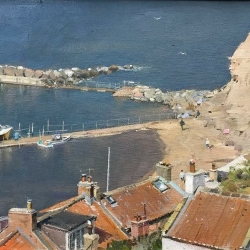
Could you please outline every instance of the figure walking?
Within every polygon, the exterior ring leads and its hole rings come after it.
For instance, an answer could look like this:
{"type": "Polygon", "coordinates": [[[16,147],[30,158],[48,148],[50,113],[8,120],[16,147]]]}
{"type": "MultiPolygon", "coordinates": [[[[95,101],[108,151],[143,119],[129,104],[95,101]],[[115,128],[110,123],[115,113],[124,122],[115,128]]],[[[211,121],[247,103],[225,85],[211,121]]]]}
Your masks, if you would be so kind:
{"type": "Polygon", "coordinates": [[[180,125],[182,129],[183,131],[184,129],[185,121],[184,123],[183,119],[181,119],[180,124],[180,125]]]}
{"type": "Polygon", "coordinates": [[[207,137],[206,139],[206,148],[210,149],[210,143],[207,137]]]}
{"type": "Polygon", "coordinates": [[[179,175],[180,180],[184,183],[185,183],[185,174],[183,170],[182,169],[179,175]]]}
{"type": "Polygon", "coordinates": [[[200,114],[200,111],[198,109],[195,116],[196,119],[200,114]]]}

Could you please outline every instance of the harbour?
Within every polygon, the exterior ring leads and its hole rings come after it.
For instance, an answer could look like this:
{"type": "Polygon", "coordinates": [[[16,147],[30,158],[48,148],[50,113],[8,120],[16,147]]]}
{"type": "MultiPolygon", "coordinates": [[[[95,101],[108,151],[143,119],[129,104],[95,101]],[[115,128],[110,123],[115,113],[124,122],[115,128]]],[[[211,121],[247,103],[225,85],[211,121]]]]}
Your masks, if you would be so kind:
{"type": "MultiPolygon", "coordinates": [[[[227,2],[164,2],[123,2],[118,5],[114,2],[92,1],[43,1],[42,5],[36,1],[6,1],[1,3],[0,13],[1,17],[0,25],[3,35],[0,42],[2,49],[0,65],[21,65],[26,68],[44,70],[77,67],[83,69],[104,65],[134,65],[136,70],[126,71],[118,71],[113,74],[100,75],[95,81],[117,83],[127,81],[139,82],[144,85],[159,88],[164,92],[185,89],[214,89],[222,87],[230,78],[228,67],[228,59],[249,31],[249,3],[227,2]],[[158,21],[153,17],[162,17],[158,21]]],[[[145,122],[143,116],[156,116],[166,113],[166,107],[157,103],[135,102],[128,99],[114,98],[111,92],[84,91],[38,87],[32,85],[22,86],[14,84],[0,84],[1,105],[0,110],[0,124],[10,124],[16,132],[21,128],[21,139],[17,142],[12,140],[1,142],[0,159],[0,214],[5,215],[11,207],[22,207],[29,196],[40,209],[74,195],[80,174],[90,167],[96,170],[90,172],[101,187],[106,187],[107,149],[111,146],[111,189],[133,182],[151,169],[162,157],[164,149],[155,131],[138,129],[110,136],[90,137],[93,129],[110,129],[111,125],[127,125],[145,122]],[[46,136],[48,119],[51,125],[58,125],[52,130],[61,130],[64,120],[66,133],[71,134],[77,131],[84,137],[73,139],[63,145],[45,150],[34,145],[39,139],[44,127],[46,138],[51,138],[51,133],[46,136]],[[33,123],[35,137],[25,138],[33,123]],[[6,147],[7,143],[13,143],[16,145],[6,147]],[[31,145],[25,142],[33,139],[31,145]],[[25,143],[19,146],[24,139],[25,143]],[[89,135],[83,135],[88,131],[89,135]]]]}

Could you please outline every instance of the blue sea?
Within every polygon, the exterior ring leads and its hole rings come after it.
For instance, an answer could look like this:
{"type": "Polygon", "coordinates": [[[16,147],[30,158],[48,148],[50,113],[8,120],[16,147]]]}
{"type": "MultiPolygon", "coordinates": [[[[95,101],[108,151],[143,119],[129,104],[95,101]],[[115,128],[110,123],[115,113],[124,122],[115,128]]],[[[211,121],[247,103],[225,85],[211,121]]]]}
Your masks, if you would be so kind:
{"type": "MultiPolygon", "coordinates": [[[[20,66],[36,69],[85,68],[103,66],[132,64],[135,69],[127,71],[121,70],[109,75],[103,75],[92,80],[99,82],[118,83],[125,81],[132,81],[158,88],[163,91],[187,89],[210,90],[222,87],[230,80],[228,57],[232,55],[240,43],[244,41],[250,29],[249,19],[250,2],[220,1],[105,1],[90,0],[80,1],[21,0],[0,0],[0,64],[20,66]]],[[[110,146],[112,154],[111,189],[137,180],[150,171],[156,162],[162,159],[164,148],[155,132],[140,131],[117,136],[89,139],[74,140],[51,151],[42,151],[33,146],[17,148],[0,149],[0,214],[6,214],[12,206],[25,206],[27,197],[34,200],[34,207],[39,210],[56,202],[77,194],[76,186],[80,174],[90,168],[90,172],[104,191],[106,186],[107,150],[110,146]],[[131,177],[131,171],[136,174],[131,177]],[[130,169],[136,169],[136,173],[130,169]]],[[[27,128],[32,124],[37,131],[49,124],[59,126],[64,123],[69,125],[91,123],[147,116],[168,112],[166,106],[154,103],[140,103],[127,99],[115,99],[111,93],[86,92],[75,90],[51,89],[8,85],[0,84],[0,123],[12,125],[14,129],[27,128]]]]}

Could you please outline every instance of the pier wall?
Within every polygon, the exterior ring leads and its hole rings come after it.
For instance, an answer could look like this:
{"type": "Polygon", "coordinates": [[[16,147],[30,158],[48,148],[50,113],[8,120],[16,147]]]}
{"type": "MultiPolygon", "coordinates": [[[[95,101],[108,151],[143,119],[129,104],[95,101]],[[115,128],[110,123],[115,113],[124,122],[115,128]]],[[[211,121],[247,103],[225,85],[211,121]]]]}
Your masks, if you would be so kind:
{"type": "Polygon", "coordinates": [[[24,77],[20,76],[16,76],[0,75],[0,81],[1,83],[12,84],[32,85],[37,86],[45,86],[41,79],[36,78],[24,77]]]}

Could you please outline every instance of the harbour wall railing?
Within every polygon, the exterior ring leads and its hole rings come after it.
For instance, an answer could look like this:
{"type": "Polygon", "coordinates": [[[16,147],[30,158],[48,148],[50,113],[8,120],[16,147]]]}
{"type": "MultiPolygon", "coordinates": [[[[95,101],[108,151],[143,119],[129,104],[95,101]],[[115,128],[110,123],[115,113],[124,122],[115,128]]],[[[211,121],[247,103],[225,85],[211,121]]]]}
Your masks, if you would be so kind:
{"type": "Polygon", "coordinates": [[[78,84],[83,87],[89,88],[104,89],[115,89],[113,90],[120,89],[122,87],[126,86],[130,87],[134,87],[141,84],[139,82],[129,81],[125,81],[125,80],[121,82],[116,83],[112,82],[103,82],[99,81],[85,80],[80,80],[78,84]]]}
{"type": "Polygon", "coordinates": [[[168,111],[168,112],[151,115],[143,115],[131,117],[105,120],[91,121],[79,123],[71,124],[65,124],[63,120],[61,124],[50,124],[50,120],[47,120],[47,124],[39,126],[34,126],[34,123],[32,123],[27,127],[23,128],[21,123],[19,123],[17,128],[13,128],[13,131],[18,133],[20,137],[42,136],[50,134],[61,133],[68,133],[84,131],[99,129],[109,128],[122,126],[140,124],[149,122],[160,121],[176,118],[176,113],[172,112],[173,111],[168,111]]]}

